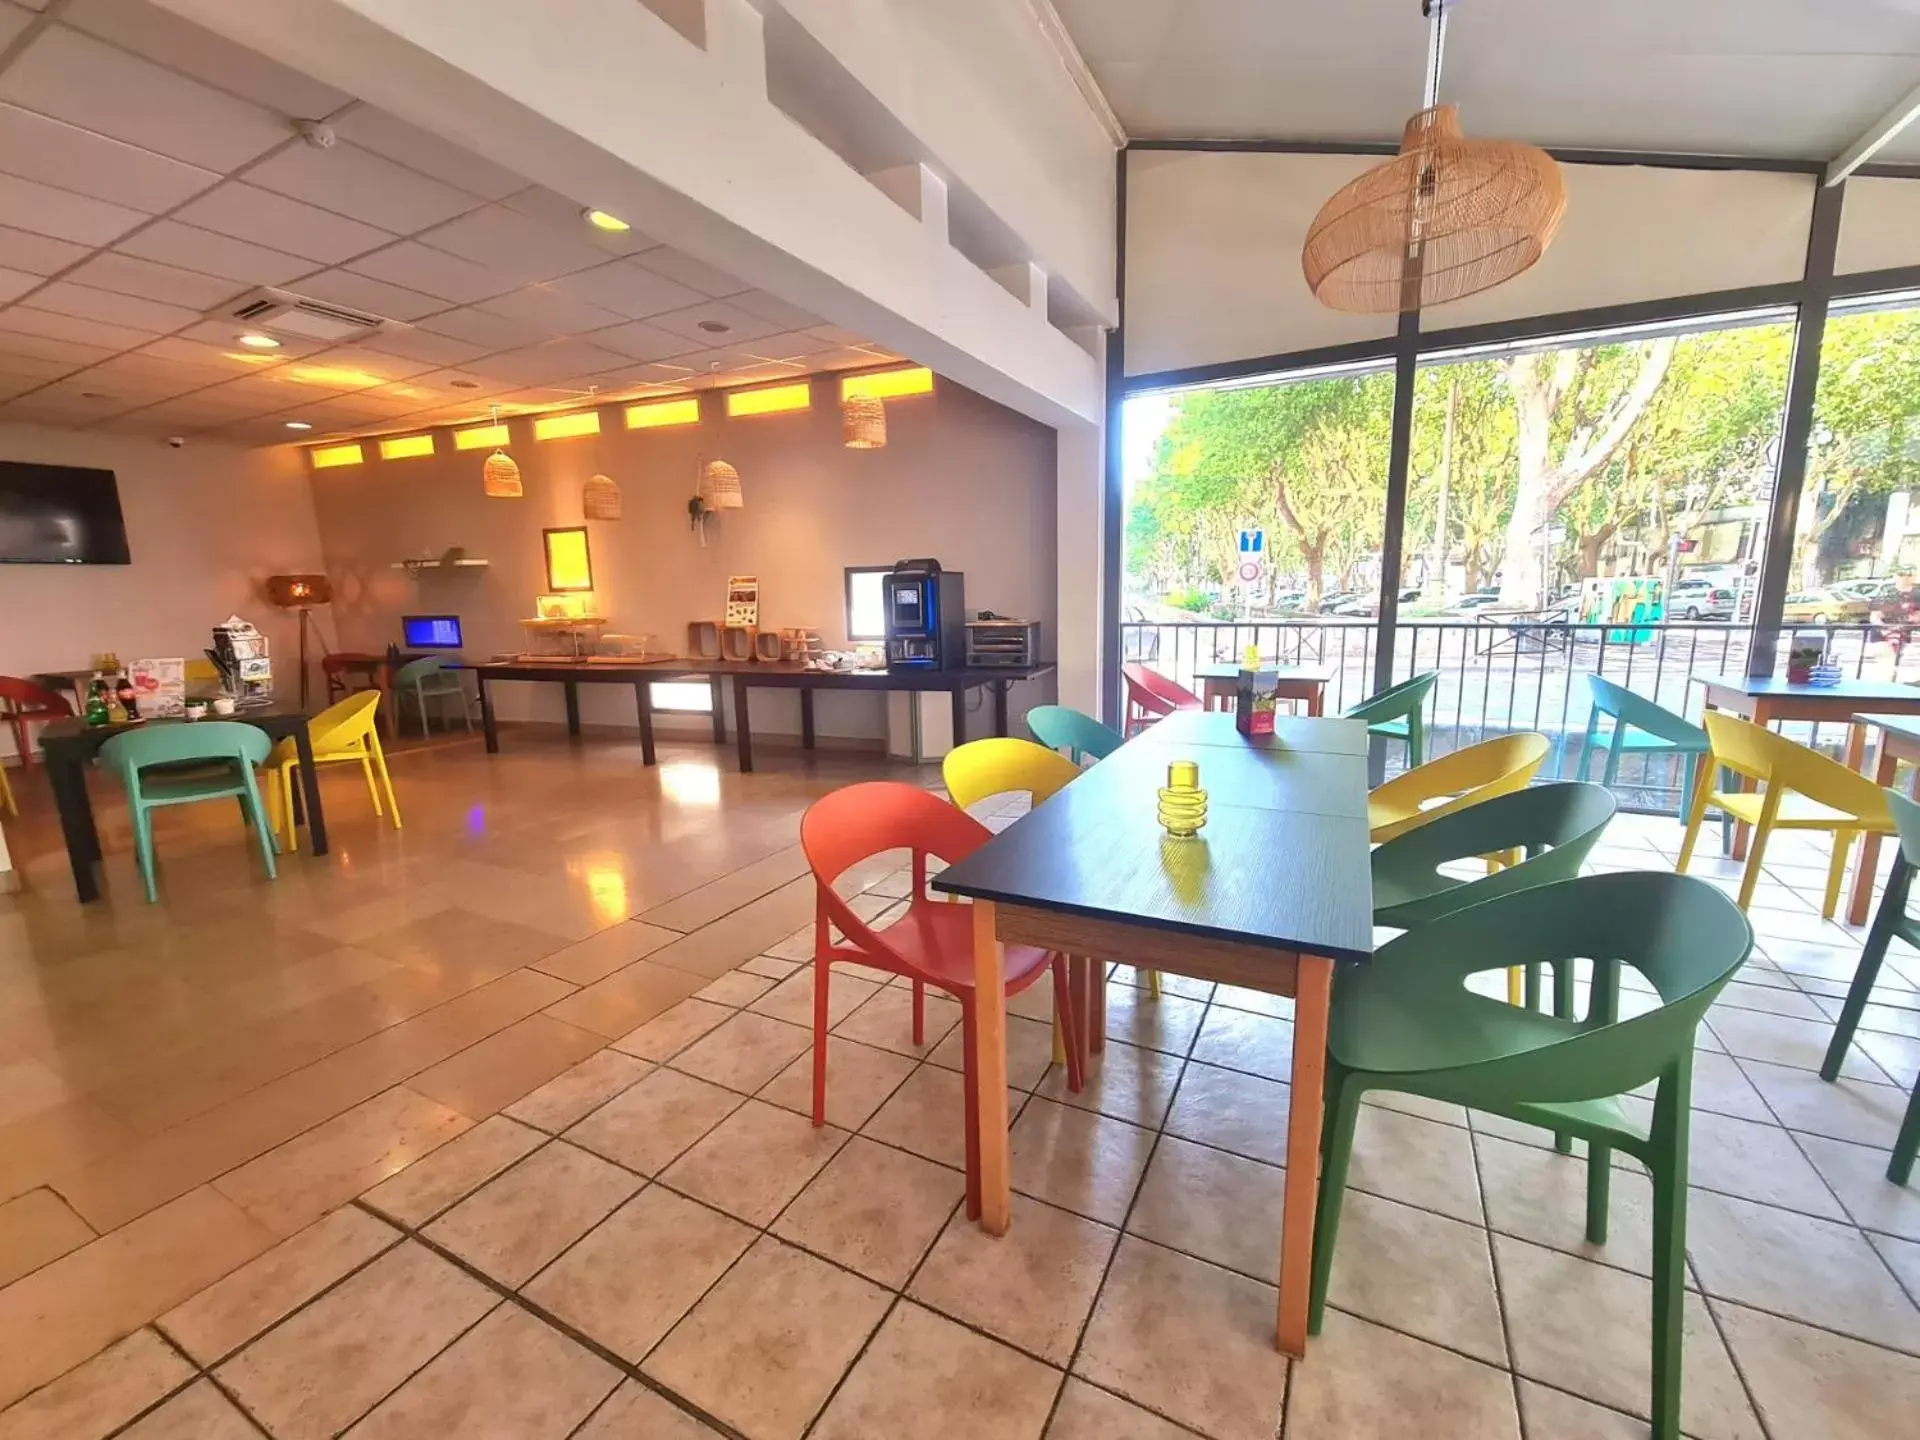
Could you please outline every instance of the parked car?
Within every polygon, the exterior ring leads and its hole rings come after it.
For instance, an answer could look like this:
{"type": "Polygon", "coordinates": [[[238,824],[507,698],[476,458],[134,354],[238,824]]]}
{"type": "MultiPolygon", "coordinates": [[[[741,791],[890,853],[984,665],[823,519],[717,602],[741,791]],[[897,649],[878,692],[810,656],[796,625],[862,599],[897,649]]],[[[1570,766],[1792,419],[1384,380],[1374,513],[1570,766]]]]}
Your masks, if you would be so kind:
{"type": "Polygon", "coordinates": [[[1891,600],[1902,593],[1901,582],[1896,576],[1858,578],[1834,582],[1828,589],[1834,593],[1864,600],[1871,606],[1891,600]]]}
{"type": "Polygon", "coordinates": [[[1448,613],[1470,617],[1478,612],[1499,604],[1500,595],[1499,591],[1477,591],[1462,596],[1448,608],[1448,613]]]}
{"type": "Polygon", "coordinates": [[[1687,590],[1683,595],[1677,585],[1667,605],[1667,619],[1682,618],[1688,621],[1731,621],[1734,617],[1738,599],[1738,591],[1730,587],[1711,586],[1687,590]]]}
{"type": "Polygon", "coordinates": [[[1869,618],[1872,606],[1865,600],[1830,589],[1788,594],[1783,607],[1783,620],[1789,623],[1835,624],[1865,623],[1869,618]]]}

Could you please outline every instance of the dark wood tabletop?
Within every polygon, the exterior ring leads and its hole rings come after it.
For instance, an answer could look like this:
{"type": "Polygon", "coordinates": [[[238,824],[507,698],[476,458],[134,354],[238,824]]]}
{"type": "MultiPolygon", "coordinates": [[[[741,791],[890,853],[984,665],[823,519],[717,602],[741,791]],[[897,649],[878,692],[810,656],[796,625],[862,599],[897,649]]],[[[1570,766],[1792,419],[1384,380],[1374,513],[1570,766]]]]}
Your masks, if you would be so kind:
{"type": "Polygon", "coordinates": [[[751,684],[782,688],[819,688],[865,690],[916,690],[942,692],[1034,678],[1052,672],[1053,663],[1020,666],[964,667],[944,669],[885,669],[842,671],[810,669],[796,662],[760,662],[683,658],[623,664],[615,660],[575,660],[557,658],[481,662],[470,667],[476,674],[491,679],[632,682],[714,676],[741,678],[751,684]]]}
{"type": "Polygon", "coordinates": [[[1307,751],[1264,745],[1186,744],[1171,740],[1152,742],[1143,740],[1122,747],[1101,763],[1118,766],[1129,778],[1112,782],[1151,793],[1166,783],[1169,763],[1189,759],[1199,765],[1201,787],[1208,792],[1210,808],[1226,806],[1327,815],[1365,821],[1368,765],[1364,755],[1307,751]]]}
{"type": "MultiPolygon", "coordinates": [[[[114,736],[131,730],[165,725],[202,723],[175,716],[163,716],[90,727],[81,716],[67,716],[50,722],[39,730],[43,748],[89,758],[114,736]]],[[[209,721],[230,721],[254,725],[275,738],[290,735],[305,726],[308,716],[306,709],[293,700],[277,700],[270,703],[239,708],[230,716],[215,715],[210,709],[205,719],[209,721]]]]}

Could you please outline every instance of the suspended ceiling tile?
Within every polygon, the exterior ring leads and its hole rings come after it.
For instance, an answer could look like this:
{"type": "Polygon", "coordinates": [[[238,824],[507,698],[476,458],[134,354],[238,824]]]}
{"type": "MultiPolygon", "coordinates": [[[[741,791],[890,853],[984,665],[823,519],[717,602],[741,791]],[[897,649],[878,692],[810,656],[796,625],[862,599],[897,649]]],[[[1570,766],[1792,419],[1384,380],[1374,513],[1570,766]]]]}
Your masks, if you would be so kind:
{"type": "Polygon", "coordinates": [[[300,294],[370,312],[388,319],[411,322],[444,309],[447,302],[419,292],[344,270],[330,270],[301,278],[297,288],[300,294]]]}
{"type": "Polygon", "coordinates": [[[625,363],[625,357],[579,340],[562,339],[489,357],[472,363],[469,367],[475,374],[520,385],[540,385],[576,375],[612,369],[625,363]]]}
{"type": "Polygon", "coordinates": [[[32,14],[25,10],[0,3],[0,48],[4,47],[17,37],[33,19],[32,14]]]}
{"type": "Polygon", "coordinates": [[[457,365],[485,352],[485,347],[459,340],[416,327],[397,327],[367,336],[361,343],[370,349],[413,360],[424,361],[430,368],[457,365]]]}
{"type": "Polygon", "coordinates": [[[73,361],[43,358],[33,355],[13,353],[9,344],[15,337],[0,332],[0,379],[19,388],[38,385],[72,371],[75,367],[73,361]]]}
{"type": "MultiPolygon", "coordinates": [[[[15,357],[23,357],[27,360],[58,362],[68,369],[77,368],[108,358],[116,351],[112,348],[0,328],[0,363],[5,363],[15,357]]],[[[0,324],[14,311],[0,309],[0,324]]]]}
{"type": "Polygon", "coordinates": [[[34,307],[62,314],[150,332],[157,335],[180,329],[201,319],[198,311],[62,280],[45,285],[33,298],[34,307]]]}
{"type": "Polygon", "coordinates": [[[157,332],[134,328],[18,305],[0,311],[0,329],[42,338],[94,346],[109,351],[117,351],[147,343],[157,337],[157,332]]]}
{"type": "Polygon", "coordinates": [[[276,353],[244,351],[233,345],[233,327],[215,322],[206,322],[185,336],[164,337],[131,353],[127,358],[146,356],[211,369],[226,375],[253,373],[281,362],[276,353]]]}
{"type": "Polygon", "coordinates": [[[660,246],[647,251],[635,262],[654,272],[676,281],[710,297],[722,297],[737,294],[752,287],[723,271],[667,246],[660,246]]]}
{"type": "Polygon", "coordinates": [[[291,131],[281,117],[78,32],[55,24],[40,32],[0,76],[0,99],[209,170],[226,173],[288,139],[291,131]]]}
{"type": "Polygon", "coordinates": [[[281,334],[282,345],[277,348],[261,350],[244,347],[237,342],[244,327],[232,319],[217,318],[204,321],[180,332],[179,338],[196,341],[208,346],[217,347],[236,361],[236,368],[245,373],[255,373],[300,358],[304,358],[327,348],[325,342],[304,340],[290,335],[281,334]]]}
{"type": "Polygon", "coordinates": [[[15,299],[42,283],[44,277],[21,271],[17,271],[0,267],[0,303],[15,299]]]}
{"type": "Polygon", "coordinates": [[[164,387],[156,388],[150,377],[123,377],[117,384],[89,369],[46,386],[38,393],[40,398],[55,403],[71,403],[78,409],[100,418],[172,396],[164,387]]]}
{"type": "Polygon", "coordinates": [[[537,328],[550,335],[566,335],[604,328],[619,323],[622,317],[611,312],[573,299],[547,286],[531,285],[487,301],[481,308],[494,314],[537,328]]]}
{"type": "Polygon", "coordinates": [[[120,252],[226,279],[249,284],[283,285],[315,269],[314,262],[171,220],[160,220],[124,240],[117,248],[120,252]]]}
{"type": "Polygon", "coordinates": [[[344,367],[363,372],[382,382],[400,381],[436,368],[432,362],[410,359],[362,344],[337,345],[316,358],[316,363],[336,367],[344,367]]]}
{"type": "Polygon", "coordinates": [[[833,325],[816,325],[806,327],[809,333],[827,344],[837,346],[850,346],[862,344],[863,337],[854,332],[833,325]]]}
{"type": "Polygon", "coordinates": [[[123,353],[103,362],[84,373],[96,374],[111,380],[130,376],[128,383],[170,384],[178,387],[170,393],[178,393],[219,383],[231,377],[231,372],[210,366],[164,358],[142,350],[123,353]]]}
{"type": "Polygon", "coordinates": [[[594,343],[639,361],[654,361],[685,353],[690,346],[686,337],[661,329],[642,321],[634,321],[627,324],[591,332],[590,338],[594,343]]]}
{"type": "Polygon", "coordinates": [[[181,209],[176,218],[222,234],[309,259],[335,264],[395,240],[394,234],[240,181],[228,181],[181,209]]]}
{"type": "Polygon", "coordinates": [[[468,307],[431,315],[419,321],[420,328],[469,342],[489,351],[518,348],[549,338],[553,332],[479,308],[468,307]]]}
{"type": "Polygon", "coordinates": [[[460,217],[419,236],[422,243],[513,278],[518,283],[546,281],[605,263],[606,253],[587,241],[583,233],[589,228],[583,219],[576,219],[570,227],[561,228],[495,204],[460,217]]]}
{"type": "Polygon", "coordinates": [[[697,303],[704,297],[691,289],[630,261],[615,261],[552,281],[552,288],[562,294],[636,320],[697,303]]]}
{"type": "Polygon", "coordinates": [[[145,213],[2,173],[0,173],[0,214],[14,225],[31,232],[92,247],[107,244],[149,218],[145,213]]]}
{"type": "Polygon", "coordinates": [[[48,276],[83,259],[89,252],[90,247],[6,226],[0,226],[0,266],[48,276]]]}
{"type": "Polygon", "coordinates": [[[325,151],[303,144],[291,146],[249,170],[247,182],[355,218],[399,234],[408,234],[449,219],[481,203],[478,198],[350,144],[341,141],[325,151]]]}
{"type": "Polygon", "coordinates": [[[510,290],[520,283],[517,279],[413,241],[403,241],[355,259],[348,268],[354,272],[429,294],[451,303],[472,303],[510,290]]]}
{"type": "Polygon", "coordinates": [[[509,387],[511,383],[497,380],[462,369],[449,368],[420,375],[400,383],[396,389],[418,400],[422,404],[473,405],[509,387]]]}
{"type": "Polygon", "coordinates": [[[13,105],[0,104],[0,153],[9,172],[45,184],[153,213],[171,208],[217,182],[220,175],[13,105]]]}
{"type": "Polygon", "coordinates": [[[817,315],[765,291],[750,290],[731,297],[728,303],[760,318],[774,323],[784,330],[799,330],[824,323],[817,315]]]}
{"type": "Polygon", "coordinates": [[[655,316],[649,323],[700,344],[730,346],[781,332],[788,328],[725,302],[710,300],[697,305],[655,316]]]}
{"type": "Polygon", "coordinates": [[[897,361],[900,357],[879,350],[856,347],[855,346],[815,353],[809,357],[809,365],[818,370],[829,371],[879,366],[897,361]]]}
{"type": "Polygon", "coordinates": [[[525,188],[526,180],[460,146],[417,128],[376,107],[361,103],[333,123],[339,137],[420,173],[442,178],[445,182],[481,198],[497,200],[525,188]]]}
{"type": "Polygon", "coordinates": [[[588,243],[612,256],[626,256],[657,248],[659,243],[644,232],[636,215],[618,215],[634,227],[626,231],[608,231],[584,225],[584,213],[589,207],[545,187],[534,185],[507,197],[503,203],[510,209],[563,231],[582,226],[578,233],[588,243]]]}
{"type": "Polygon", "coordinates": [[[203,312],[214,308],[239,295],[245,287],[242,283],[205,275],[116,252],[103,252],[73,269],[66,278],[90,286],[203,312]]]}
{"type": "Polygon", "coordinates": [[[257,397],[240,397],[237,408],[232,398],[199,391],[187,396],[161,401],[133,413],[161,428],[173,426],[186,430],[229,423],[244,416],[263,413],[257,397]]]}

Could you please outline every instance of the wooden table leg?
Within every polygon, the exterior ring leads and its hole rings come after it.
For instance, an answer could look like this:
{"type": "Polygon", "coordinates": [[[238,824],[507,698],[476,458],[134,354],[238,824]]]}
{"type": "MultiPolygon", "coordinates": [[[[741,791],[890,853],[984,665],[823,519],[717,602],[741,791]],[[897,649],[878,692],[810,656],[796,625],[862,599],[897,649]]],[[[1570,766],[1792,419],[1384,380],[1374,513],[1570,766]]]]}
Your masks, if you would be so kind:
{"type": "Polygon", "coordinates": [[[996,908],[993,903],[976,899],[972,905],[975,982],[974,1007],[981,1228],[994,1236],[1005,1234],[1010,1224],[1010,1162],[1004,974],[1001,946],[996,932],[996,908]]]}
{"type": "Polygon", "coordinates": [[[482,712],[482,724],[484,739],[484,746],[487,753],[497,753],[499,749],[497,722],[486,675],[482,673],[477,676],[479,695],[482,712]]]}
{"type": "Polygon", "coordinates": [[[641,743],[643,766],[652,766],[656,764],[655,743],[650,688],[650,682],[641,681],[635,683],[637,715],[641,743]]]}
{"type": "Polygon", "coordinates": [[[1324,697],[1324,682],[1314,683],[1311,688],[1308,699],[1308,716],[1316,718],[1321,717],[1323,713],[1324,697]]]}
{"type": "Polygon", "coordinates": [[[581,733],[578,686],[576,682],[567,679],[563,684],[567,729],[570,737],[578,738],[581,733]]]}
{"type": "Polygon", "coordinates": [[[749,773],[753,770],[747,682],[743,675],[735,675],[734,680],[735,720],[739,769],[741,773],[749,773]]]}
{"type": "MultiPolygon", "coordinates": [[[[1873,885],[1879,859],[1881,836],[1868,831],[1863,838],[1847,918],[1849,924],[1862,925],[1867,923],[1871,907],[1873,885]]],[[[1896,779],[1897,759],[1887,738],[1883,734],[1875,777],[1876,784],[1885,789],[1892,787],[1896,779]]],[[[1864,727],[1854,726],[1854,735],[1857,742],[1864,727]]],[[[1853,754],[1855,744],[1850,742],[1849,755],[1853,754]]]]}
{"type": "Polygon", "coordinates": [[[1284,1200],[1276,1339],[1281,1352],[1300,1358],[1305,1352],[1314,1227],[1318,1191],[1325,1061],[1333,962],[1325,957],[1302,954],[1298,958],[1284,1200]]]}
{"type": "Polygon", "coordinates": [[[725,715],[723,686],[721,678],[716,675],[709,678],[711,701],[711,718],[713,743],[720,745],[727,743],[728,736],[725,715]]]}
{"type": "Polygon", "coordinates": [[[814,690],[810,687],[802,687],[799,692],[800,701],[801,735],[803,748],[811,750],[816,747],[814,700],[814,690]]]}

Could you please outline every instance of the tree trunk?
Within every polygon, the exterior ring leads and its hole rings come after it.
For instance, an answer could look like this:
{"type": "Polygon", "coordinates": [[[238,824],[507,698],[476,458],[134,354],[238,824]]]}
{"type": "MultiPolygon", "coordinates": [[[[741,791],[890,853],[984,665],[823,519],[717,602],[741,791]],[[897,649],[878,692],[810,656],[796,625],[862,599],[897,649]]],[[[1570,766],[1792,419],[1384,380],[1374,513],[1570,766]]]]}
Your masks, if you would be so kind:
{"type": "Polygon", "coordinates": [[[1324,539],[1309,544],[1303,535],[1300,539],[1300,547],[1306,568],[1307,582],[1304,609],[1310,612],[1318,612],[1323,591],[1323,572],[1325,548],[1324,539]]]}
{"type": "Polygon", "coordinates": [[[1583,579],[1598,577],[1600,571],[1600,554],[1611,535],[1603,532],[1589,535],[1581,535],[1578,539],[1579,561],[1579,577],[1583,579]]]}

